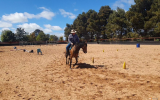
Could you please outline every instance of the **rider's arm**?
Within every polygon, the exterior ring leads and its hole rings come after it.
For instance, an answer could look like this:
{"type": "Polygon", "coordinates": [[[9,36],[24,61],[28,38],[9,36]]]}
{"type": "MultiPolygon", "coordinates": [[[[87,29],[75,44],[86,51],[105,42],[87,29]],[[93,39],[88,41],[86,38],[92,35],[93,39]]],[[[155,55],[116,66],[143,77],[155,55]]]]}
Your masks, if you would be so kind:
{"type": "Polygon", "coordinates": [[[72,38],[71,33],[68,37],[68,42],[71,43],[72,43],[71,38],[72,38]]]}

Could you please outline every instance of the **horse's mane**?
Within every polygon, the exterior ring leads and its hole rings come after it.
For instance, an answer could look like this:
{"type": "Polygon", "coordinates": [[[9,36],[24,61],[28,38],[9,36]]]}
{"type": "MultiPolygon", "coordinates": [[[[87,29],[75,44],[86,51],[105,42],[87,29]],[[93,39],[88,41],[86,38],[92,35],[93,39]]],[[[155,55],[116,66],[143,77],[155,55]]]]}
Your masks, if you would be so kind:
{"type": "Polygon", "coordinates": [[[85,44],[87,47],[87,43],[85,42],[80,41],[80,42],[75,44],[76,51],[79,52],[80,48],[82,48],[85,44]]]}
{"type": "Polygon", "coordinates": [[[81,42],[74,44],[77,46],[83,47],[81,46],[86,45],[87,47],[87,43],[83,41],[79,41],[81,42]]]}

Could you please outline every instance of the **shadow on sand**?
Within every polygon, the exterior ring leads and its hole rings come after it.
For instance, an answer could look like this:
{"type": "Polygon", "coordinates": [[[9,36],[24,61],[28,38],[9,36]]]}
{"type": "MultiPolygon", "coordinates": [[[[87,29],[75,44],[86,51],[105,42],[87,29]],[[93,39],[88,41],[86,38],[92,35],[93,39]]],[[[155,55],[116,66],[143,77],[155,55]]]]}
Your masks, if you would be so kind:
{"type": "Polygon", "coordinates": [[[76,67],[81,69],[86,68],[95,68],[96,69],[100,67],[104,67],[104,65],[92,65],[84,63],[78,63],[77,66],[79,67],[76,67]]]}

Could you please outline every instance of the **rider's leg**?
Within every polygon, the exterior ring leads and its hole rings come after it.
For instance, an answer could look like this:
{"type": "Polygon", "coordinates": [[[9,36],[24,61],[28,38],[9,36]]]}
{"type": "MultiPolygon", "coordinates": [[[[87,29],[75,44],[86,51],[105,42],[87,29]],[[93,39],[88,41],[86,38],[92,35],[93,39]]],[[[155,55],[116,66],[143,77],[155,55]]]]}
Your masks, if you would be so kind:
{"type": "Polygon", "coordinates": [[[68,45],[66,47],[66,52],[67,50],[66,54],[69,54],[69,49],[71,46],[71,44],[69,42],[68,45]]]}

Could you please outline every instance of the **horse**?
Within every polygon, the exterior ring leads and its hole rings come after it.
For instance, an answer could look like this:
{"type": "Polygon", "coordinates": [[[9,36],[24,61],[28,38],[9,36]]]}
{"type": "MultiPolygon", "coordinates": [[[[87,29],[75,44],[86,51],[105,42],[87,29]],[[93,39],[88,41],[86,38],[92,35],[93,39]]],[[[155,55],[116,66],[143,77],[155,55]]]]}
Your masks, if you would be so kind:
{"type": "MultiPolygon", "coordinates": [[[[76,61],[75,65],[77,65],[78,59],[79,51],[82,47],[84,53],[87,53],[87,42],[78,42],[80,43],[76,43],[71,49],[70,51],[69,49],[69,53],[71,54],[66,54],[66,64],[69,64],[69,60],[70,62],[70,68],[71,70],[72,58],[75,57],[76,61]],[[67,58],[68,58],[68,62],[67,63],[67,58]],[[67,57],[69,56],[69,58],[67,57]]],[[[67,52],[66,50],[65,52],[67,52]]]]}

